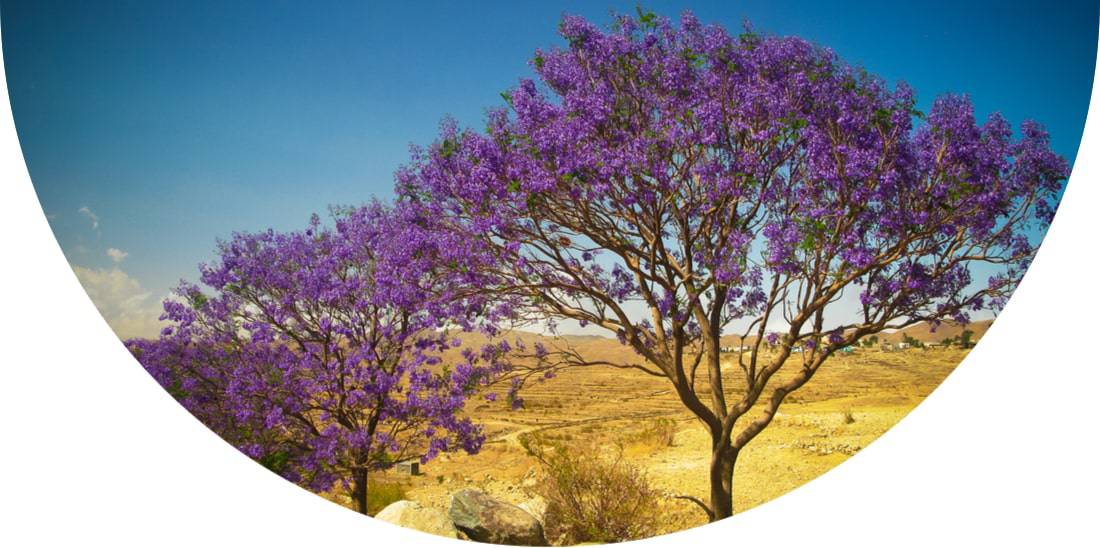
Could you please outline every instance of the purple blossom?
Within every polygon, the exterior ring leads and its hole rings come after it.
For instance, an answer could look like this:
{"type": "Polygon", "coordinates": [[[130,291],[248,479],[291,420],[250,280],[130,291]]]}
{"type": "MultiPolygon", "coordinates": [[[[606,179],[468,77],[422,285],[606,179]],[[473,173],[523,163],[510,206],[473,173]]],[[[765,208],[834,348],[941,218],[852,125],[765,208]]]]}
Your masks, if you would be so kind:
{"type": "Polygon", "coordinates": [[[425,461],[444,451],[477,451],[485,438],[480,427],[462,414],[465,401],[479,387],[504,372],[510,347],[505,341],[456,352],[462,341],[445,330],[491,329],[492,305],[464,290],[477,280],[472,257],[444,233],[427,229],[429,221],[409,207],[374,204],[337,213],[333,227],[322,226],[316,216],[304,231],[240,233],[219,244],[219,261],[201,267],[200,279],[210,292],[185,282],[164,305],[164,318],[173,324],[156,340],[128,340],[129,348],[152,376],[190,411],[235,446],[278,473],[309,488],[323,492],[338,483],[361,484],[367,471],[385,468],[410,455],[425,461]],[[388,435],[393,428],[403,432],[399,440],[388,435]],[[442,265],[462,265],[452,270],[438,268],[442,265]]]}

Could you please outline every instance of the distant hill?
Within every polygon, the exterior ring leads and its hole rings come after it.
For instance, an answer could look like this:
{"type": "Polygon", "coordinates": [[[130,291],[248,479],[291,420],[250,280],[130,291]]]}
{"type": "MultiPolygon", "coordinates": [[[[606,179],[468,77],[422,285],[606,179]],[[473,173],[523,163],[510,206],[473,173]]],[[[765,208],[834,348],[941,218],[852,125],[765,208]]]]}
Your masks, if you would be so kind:
{"type": "Polygon", "coordinates": [[[572,342],[594,342],[610,340],[618,340],[611,337],[592,334],[584,334],[582,335],[562,335],[559,337],[572,342]]]}
{"type": "Polygon", "coordinates": [[[973,332],[972,340],[976,341],[982,338],[994,320],[981,320],[962,325],[952,321],[946,321],[942,323],[933,330],[930,324],[922,322],[891,333],[880,335],[880,339],[893,343],[902,342],[907,335],[924,343],[940,342],[944,339],[958,337],[965,329],[973,332]]]}
{"type": "MultiPolygon", "coordinates": [[[[511,330],[500,335],[511,343],[520,340],[527,346],[539,341],[549,349],[571,348],[579,352],[588,359],[635,362],[640,358],[628,347],[622,345],[616,338],[594,334],[562,335],[557,336],[540,334],[522,330],[511,330]]],[[[973,331],[972,341],[977,341],[983,337],[994,320],[979,320],[964,325],[951,321],[942,322],[933,332],[930,325],[923,322],[898,331],[878,333],[878,339],[883,342],[895,343],[902,342],[907,335],[925,343],[939,343],[945,338],[956,338],[965,330],[973,331]]],[[[740,336],[727,334],[721,337],[722,347],[753,346],[756,336],[750,336],[742,340],[740,336]]],[[[481,333],[456,333],[466,344],[476,346],[488,340],[481,333]]]]}
{"type": "MultiPolygon", "coordinates": [[[[994,320],[979,320],[964,325],[951,321],[946,321],[942,323],[933,331],[930,324],[924,322],[913,325],[901,330],[879,333],[878,337],[880,341],[894,343],[902,342],[906,335],[925,343],[941,342],[945,338],[951,338],[958,337],[965,329],[973,332],[972,341],[976,341],[983,337],[994,320]]],[[[721,345],[737,347],[740,343],[750,347],[755,342],[755,336],[746,337],[742,343],[740,335],[726,335],[721,338],[721,345]]]]}
{"type": "Polygon", "coordinates": [[[756,336],[749,336],[742,339],[740,335],[723,335],[720,339],[721,346],[732,346],[734,347],[739,345],[752,346],[756,340],[756,336]]]}

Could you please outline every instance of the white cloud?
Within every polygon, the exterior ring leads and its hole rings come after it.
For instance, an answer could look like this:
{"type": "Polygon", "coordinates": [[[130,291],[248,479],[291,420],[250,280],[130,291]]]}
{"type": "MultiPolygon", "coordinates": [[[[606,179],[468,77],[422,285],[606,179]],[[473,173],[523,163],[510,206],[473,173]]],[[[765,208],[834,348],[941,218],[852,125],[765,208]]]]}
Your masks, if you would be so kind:
{"type": "Polygon", "coordinates": [[[77,212],[87,217],[91,222],[92,230],[99,231],[99,218],[88,206],[84,205],[79,208],[77,212]]]}
{"type": "Polygon", "coordinates": [[[110,269],[96,269],[73,265],[73,269],[78,279],[101,314],[119,337],[125,339],[136,337],[156,337],[163,325],[158,319],[162,311],[160,300],[153,298],[152,293],[144,289],[139,281],[130,276],[116,266],[110,269]]]}
{"type": "Polygon", "coordinates": [[[122,262],[129,254],[126,252],[116,248],[108,248],[105,253],[111,258],[113,262],[117,264],[122,262]]]}

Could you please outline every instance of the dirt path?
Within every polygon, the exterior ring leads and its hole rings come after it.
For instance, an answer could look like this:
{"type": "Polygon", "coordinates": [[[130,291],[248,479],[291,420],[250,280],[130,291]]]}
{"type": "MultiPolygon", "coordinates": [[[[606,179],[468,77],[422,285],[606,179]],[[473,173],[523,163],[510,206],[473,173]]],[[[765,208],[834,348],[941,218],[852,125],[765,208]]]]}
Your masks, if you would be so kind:
{"type": "MultiPolygon", "coordinates": [[[[623,451],[624,460],[644,470],[652,485],[665,494],[661,512],[662,528],[671,531],[702,524],[706,517],[691,503],[671,498],[683,494],[704,498],[708,492],[709,436],[703,427],[683,407],[663,379],[611,369],[587,368],[562,372],[558,377],[525,391],[526,408],[515,412],[500,402],[479,404],[470,412],[485,428],[488,440],[477,455],[445,454],[422,467],[423,475],[411,477],[387,473],[383,478],[408,485],[408,498],[446,510],[452,492],[469,487],[481,489],[501,499],[517,504],[528,501],[540,467],[521,445],[521,436],[538,434],[569,449],[599,455],[623,451]],[[676,430],[672,446],[656,445],[643,435],[659,419],[673,419],[676,430]]],[[[917,351],[885,354],[870,352],[840,358],[826,365],[805,388],[790,396],[769,428],[741,452],[735,473],[734,506],[740,512],[771,500],[823,474],[867,446],[906,415],[951,372],[966,353],[960,351],[917,351]]]]}
{"type": "MultiPolygon", "coordinates": [[[[522,449],[522,445],[519,440],[520,436],[527,434],[535,434],[568,428],[592,425],[617,421],[630,420],[638,420],[670,416],[678,414],[672,411],[650,411],[629,413],[602,417],[596,417],[574,420],[567,420],[545,425],[528,425],[520,427],[515,430],[489,440],[485,443],[505,443],[522,449]]],[[[497,424],[516,425],[507,421],[491,421],[486,424],[497,424]]]]}

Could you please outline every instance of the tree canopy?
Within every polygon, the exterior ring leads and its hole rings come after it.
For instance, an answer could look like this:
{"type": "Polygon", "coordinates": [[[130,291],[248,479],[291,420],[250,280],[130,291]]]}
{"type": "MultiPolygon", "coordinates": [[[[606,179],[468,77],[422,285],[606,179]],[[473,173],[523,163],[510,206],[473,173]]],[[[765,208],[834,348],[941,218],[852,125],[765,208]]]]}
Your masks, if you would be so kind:
{"type": "Polygon", "coordinates": [[[366,512],[366,474],[410,457],[426,461],[446,451],[477,452],[484,440],[480,427],[461,413],[467,397],[504,370],[498,347],[491,343],[480,349],[458,349],[461,342],[449,333],[489,326],[475,297],[459,293],[475,276],[436,268],[457,260],[441,235],[423,231],[415,212],[375,204],[338,213],[334,228],[323,227],[316,215],[304,231],[240,233],[220,244],[218,261],[202,267],[200,280],[209,290],[184,282],[164,305],[168,326],[157,341],[134,340],[127,343],[144,367],[190,411],[237,448],[287,478],[322,493],[338,485],[351,488],[362,512],[366,512]],[[453,354],[445,365],[441,357],[448,351],[453,354]]]}
{"type": "MultiPolygon", "coordinates": [[[[644,12],[638,18],[622,16],[606,31],[579,17],[565,16],[559,29],[566,46],[536,51],[531,63],[540,81],[524,80],[503,95],[506,105],[490,110],[485,130],[463,129],[447,120],[433,145],[414,150],[410,163],[398,172],[398,199],[444,226],[485,269],[481,293],[511,300],[514,314],[535,321],[572,320],[605,328],[638,353],[637,361],[623,364],[669,380],[683,403],[710,430],[713,440],[712,493],[706,508],[714,519],[729,515],[733,464],[740,449],[768,425],[785,397],[806,383],[833,352],[874,333],[919,322],[966,321],[970,312],[1000,306],[1018,282],[1035,251],[1034,237],[1049,223],[1068,165],[1050,149],[1048,136],[1036,122],[1024,121],[1017,136],[999,113],[978,123],[968,96],[939,96],[927,114],[917,111],[914,91],[903,82],[893,86],[801,38],[760,35],[750,30],[735,35],[685,14],[677,24],[644,12]],[[739,354],[737,375],[723,374],[719,338],[736,324],[753,342],[753,351],[739,354]],[[854,313],[835,314],[845,292],[859,296],[854,313]],[[983,282],[972,275],[979,264],[997,273],[983,282]],[[782,383],[769,383],[787,365],[795,369],[782,383]]],[[[585,365],[584,357],[563,352],[562,364],[585,365]]]]}
{"type": "Polygon", "coordinates": [[[506,104],[490,110],[484,132],[444,121],[437,141],[414,152],[396,175],[396,202],[337,210],[330,228],[315,217],[304,231],[240,233],[219,245],[217,262],[201,267],[200,285],[183,283],[164,307],[169,326],[156,341],[129,341],[131,350],[162,385],[221,436],[283,476],[319,491],[348,485],[365,512],[367,473],[413,456],[425,461],[444,451],[477,451],[484,439],[479,427],[461,412],[478,386],[511,379],[509,398],[518,407],[524,380],[562,367],[609,365],[663,377],[711,435],[710,499],[690,496],[713,520],[732,515],[733,470],[740,451],[769,425],[786,397],[806,384],[834,352],[916,322],[967,321],[974,311],[999,308],[1017,285],[1053,212],[1069,164],[1053,152],[1042,126],[1025,120],[1016,132],[999,113],[978,122],[968,96],[944,95],[922,114],[909,85],[888,83],[800,38],[729,32],[684,14],[678,24],[641,10],[604,30],[579,17],[563,17],[560,30],[565,46],[536,51],[531,63],[539,81],[525,79],[502,95],[506,104]],[[603,328],[634,352],[626,361],[594,360],[566,347],[528,349],[502,341],[466,348],[452,332],[479,329],[493,336],[507,322],[553,326],[562,320],[603,328]],[[723,361],[721,336],[736,332],[747,349],[723,361]]]}

